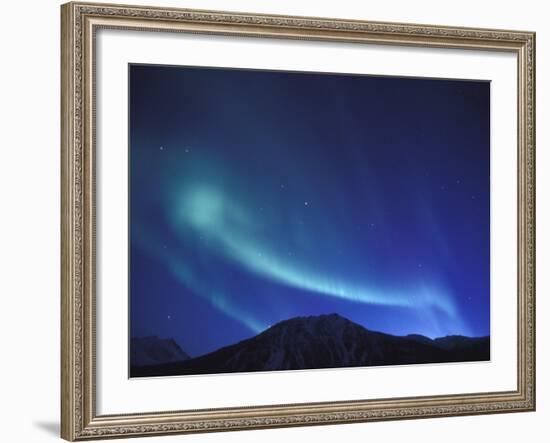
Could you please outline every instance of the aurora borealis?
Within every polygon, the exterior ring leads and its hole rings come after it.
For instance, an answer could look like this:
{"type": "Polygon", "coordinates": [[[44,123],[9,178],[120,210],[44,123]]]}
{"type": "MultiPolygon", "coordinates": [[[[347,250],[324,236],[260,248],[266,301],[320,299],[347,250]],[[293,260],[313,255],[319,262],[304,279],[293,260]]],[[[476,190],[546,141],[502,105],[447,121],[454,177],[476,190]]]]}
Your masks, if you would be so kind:
{"type": "Polygon", "coordinates": [[[273,324],[292,317],[335,312],[370,329],[400,335],[412,333],[435,337],[452,334],[474,336],[489,335],[490,210],[489,189],[490,86],[488,82],[201,68],[130,65],[130,315],[132,336],[154,335],[173,338],[193,357],[255,335],[273,324]]]}

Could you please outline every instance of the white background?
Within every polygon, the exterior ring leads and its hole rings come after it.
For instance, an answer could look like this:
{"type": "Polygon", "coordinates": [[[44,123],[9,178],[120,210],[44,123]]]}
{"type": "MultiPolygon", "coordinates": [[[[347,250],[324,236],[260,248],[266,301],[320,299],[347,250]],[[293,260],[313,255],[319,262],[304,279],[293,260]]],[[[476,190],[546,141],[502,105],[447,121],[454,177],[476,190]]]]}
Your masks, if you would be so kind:
{"type": "MultiPolygon", "coordinates": [[[[2,203],[0,238],[1,275],[0,288],[3,303],[0,316],[0,334],[2,357],[0,364],[0,401],[3,417],[2,441],[31,442],[53,441],[57,440],[59,413],[59,95],[59,2],[42,0],[3,4],[4,21],[1,28],[0,111],[2,126],[0,132],[0,195],[2,203]]],[[[544,317],[550,306],[546,295],[550,289],[548,272],[544,273],[544,264],[549,262],[550,234],[542,228],[550,223],[550,201],[545,195],[550,185],[550,155],[545,147],[550,143],[550,129],[541,123],[549,119],[550,87],[544,79],[550,78],[548,15],[544,9],[544,2],[524,1],[520,3],[466,1],[449,3],[433,1],[409,1],[363,2],[350,1],[312,2],[293,0],[264,0],[260,2],[202,0],[182,1],[157,1],[159,5],[363,19],[533,30],[537,32],[537,105],[538,117],[537,194],[538,324],[537,328],[538,411],[533,413],[378,423],[158,438],[146,441],[230,442],[277,441],[281,439],[331,441],[338,439],[349,441],[375,440],[389,442],[405,439],[411,442],[455,442],[491,440],[506,442],[519,440],[544,441],[550,415],[550,384],[545,376],[550,372],[550,357],[543,351],[549,347],[550,329],[544,317]]]]}

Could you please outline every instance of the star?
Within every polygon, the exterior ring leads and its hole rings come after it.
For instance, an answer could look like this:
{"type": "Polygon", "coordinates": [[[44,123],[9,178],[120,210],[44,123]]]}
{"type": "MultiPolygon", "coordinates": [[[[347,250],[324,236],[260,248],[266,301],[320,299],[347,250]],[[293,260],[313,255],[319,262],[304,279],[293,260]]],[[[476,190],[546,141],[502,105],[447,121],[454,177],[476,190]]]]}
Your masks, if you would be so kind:
{"type": "Polygon", "coordinates": [[[423,266],[420,262],[418,265],[419,268],[422,268],[423,266]]]}
{"type": "Polygon", "coordinates": [[[189,153],[191,151],[187,148],[185,148],[185,153],[189,153]]]}
{"type": "Polygon", "coordinates": [[[163,148],[165,147],[161,146],[158,148],[162,151],[165,149],[163,148]]]}
{"type": "Polygon", "coordinates": [[[171,315],[169,315],[168,314],[167,319],[171,319],[171,315]]]}
{"type": "Polygon", "coordinates": [[[304,204],[306,206],[310,205],[309,204],[308,201],[305,201],[304,204]]]}

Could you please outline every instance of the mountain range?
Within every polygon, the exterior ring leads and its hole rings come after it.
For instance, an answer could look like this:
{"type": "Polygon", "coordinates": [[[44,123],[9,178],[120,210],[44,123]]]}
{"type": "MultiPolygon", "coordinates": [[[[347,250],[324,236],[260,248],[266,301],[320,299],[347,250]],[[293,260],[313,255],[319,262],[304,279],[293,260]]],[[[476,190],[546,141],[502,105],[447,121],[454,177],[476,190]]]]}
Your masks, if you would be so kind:
{"type": "MultiPolygon", "coordinates": [[[[449,336],[433,339],[420,335],[398,336],[372,331],[337,314],[324,315],[292,318],[278,323],[253,337],[195,358],[190,358],[171,340],[185,356],[177,361],[176,354],[170,355],[170,360],[162,361],[158,358],[152,363],[145,359],[132,358],[131,377],[201,374],[331,368],[395,365],[450,362],[483,361],[490,359],[490,337],[449,336]]],[[[165,342],[157,339],[158,344],[165,342]]],[[[148,355],[153,354],[150,349],[148,355]]]]}

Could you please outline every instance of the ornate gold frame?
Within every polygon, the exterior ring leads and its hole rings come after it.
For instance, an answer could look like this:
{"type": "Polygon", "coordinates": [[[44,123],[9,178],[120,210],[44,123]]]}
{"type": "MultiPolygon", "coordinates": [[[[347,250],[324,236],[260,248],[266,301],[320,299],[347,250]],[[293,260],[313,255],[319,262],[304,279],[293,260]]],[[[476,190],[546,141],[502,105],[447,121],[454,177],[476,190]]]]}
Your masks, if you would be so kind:
{"type": "Polygon", "coordinates": [[[61,238],[62,283],[61,312],[61,436],[70,441],[113,437],[136,436],[327,424],[535,410],[535,34],[531,32],[479,29],[266,15],[83,3],[62,5],[61,69],[62,81],[62,170],[61,185],[62,213],[61,238]],[[95,409],[95,267],[94,64],[94,34],[100,28],[201,33],[211,34],[452,48],[468,48],[516,53],[518,62],[518,378],[516,391],[456,395],[300,404],[137,414],[98,416],[95,409]]]}

